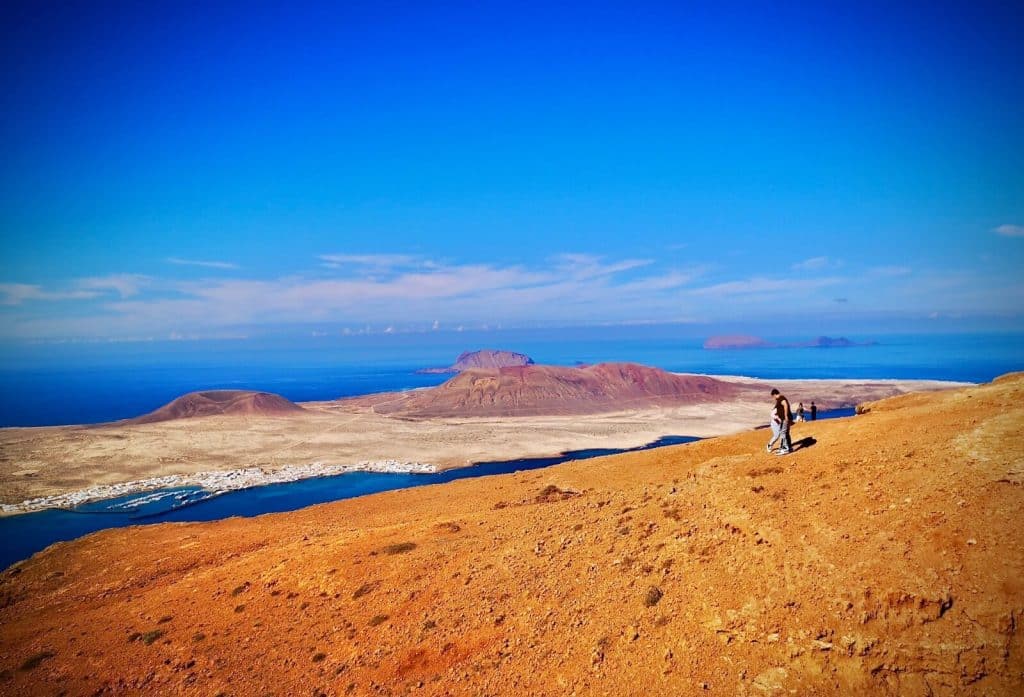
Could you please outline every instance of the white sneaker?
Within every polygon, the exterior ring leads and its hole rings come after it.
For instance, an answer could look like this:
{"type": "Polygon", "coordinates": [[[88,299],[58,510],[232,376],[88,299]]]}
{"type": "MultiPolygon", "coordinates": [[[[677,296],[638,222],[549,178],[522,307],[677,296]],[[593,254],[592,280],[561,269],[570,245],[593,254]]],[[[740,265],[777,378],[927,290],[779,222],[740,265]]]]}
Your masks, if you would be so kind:
{"type": "Polygon", "coordinates": [[[791,454],[792,450],[779,450],[774,453],[777,455],[786,455],[791,454]]]}
{"type": "Polygon", "coordinates": [[[766,451],[768,454],[772,453],[772,450],[771,445],[766,445],[766,451]]]}

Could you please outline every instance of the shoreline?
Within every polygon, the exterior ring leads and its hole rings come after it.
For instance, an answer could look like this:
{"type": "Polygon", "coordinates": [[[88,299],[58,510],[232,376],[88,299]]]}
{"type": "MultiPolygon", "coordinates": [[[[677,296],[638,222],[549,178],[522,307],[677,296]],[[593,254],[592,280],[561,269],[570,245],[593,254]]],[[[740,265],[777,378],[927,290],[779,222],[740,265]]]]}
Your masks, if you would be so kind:
{"type": "MultiPolygon", "coordinates": [[[[775,383],[799,386],[887,385],[899,388],[908,385],[922,385],[927,392],[936,389],[952,389],[975,386],[982,383],[929,378],[768,378],[751,375],[709,373],[682,371],[669,371],[671,375],[707,377],[730,383],[743,384],[749,383],[770,385],[775,383]]],[[[315,410],[323,406],[388,395],[401,395],[435,388],[438,386],[417,386],[385,391],[377,391],[328,399],[317,399],[295,402],[299,407],[315,410]]],[[[95,421],[63,424],[35,425],[0,425],[0,434],[9,431],[41,431],[57,429],[92,429],[130,425],[131,417],[110,421],[95,421]]],[[[543,418],[544,415],[513,415],[499,417],[481,416],[436,417],[440,419],[476,419],[487,420],[495,418],[526,420],[536,418],[543,418]]],[[[584,414],[583,416],[597,416],[633,411],[626,406],[621,409],[584,414]]]]}
{"type": "Polygon", "coordinates": [[[316,462],[306,465],[290,465],[274,470],[267,470],[261,467],[251,467],[228,470],[208,471],[182,475],[177,474],[106,485],[98,485],[65,493],[29,499],[16,504],[0,504],[0,517],[4,517],[57,509],[72,511],[77,506],[139,494],[179,488],[195,488],[208,494],[204,499],[235,491],[314,478],[328,477],[359,472],[368,472],[392,474],[432,474],[441,471],[436,465],[416,462],[383,461],[352,464],[332,465],[316,462]]]}
{"type": "MultiPolygon", "coordinates": [[[[310,479],[331,477],[362,472],[389,474],[438,474],[454,470],[471,469],[488,465],[493,462],[475,461],[457,465],[442,466],[428,463],[386,460],[377,462],[362,462],[352,465],[332,465],[316,462],[305,465],[288,465],[271,470],[260,467],[247,467],[228,470],[205,471],[191,474],[168,475],[106,485],[98,485],[54,495],[33,498],[14,504],[0,504],[0,519],[20,515],[52,510],[89,514],[121,513],[130,512],[144,504],[172,496],[186,500],[179,506],[172,506],[173,510],[231,492],[310,479]],[[153,497],[143,497],[115,505],[108,511],[76,511],[77,506],[114,500],[122,497],[147,494],[152,491],[153,497]],[[206,494],[188,502],[190,493],[206,494]]],[[[571,451],[564,450],[554,454],[514,458],[510,458],[507,462],[554,459],[564,458],[564,463],[603,455],[571,456],[571,451]]],[[[683,443],[660,443],[663,438],[643,446],[617,449],[621,453],[669,447],[683,443]]],[[[692,437],[701,440],[706,438],[692,437]]]]}
{"type": "Polygon", "coordinates": [[[694,375],[713,378],[727,382],[736,383],[758,383],[771,384],[775,383],[788,384],[818,384],[822,385],[879,384],[895,386],[914,383],[923,384],[933,384],[948,389],[977,386],[981,383],[940,379],[923,378],[917,379],[891,378],[769,378],[745,375],[700,373],[675,372],[674,375],[694,375]]]}
{"type": "MultiPolygon", "coordinates": [[[[410,419],[375,413],[372,403],[361,403],[361,398],[322,402],[303,402],[305,413],[290,418],[218,416],[143,424],[113,423],[109,425],[0,428],[0,517],[52,508],[71,508],[89,502],[174,487],[197,487],[206,491],[233,490],[359,471],[431,473],[488,462],[552,457],[579,450],[635,448],[667,436],[683,434],[702,439],[742,432],[765,423],[765,401],[745,395],[737,400],[634,408],[588,414],[555,414],[543,416],[475,416],[410,419]]],[[[778,383],[790,393],[791,400],[816,398],[822,411],[909,392],[962,388],[964,383],[934,381],[831,379],[791,379],[774,383],[740,376],[713,376],[759,389],[778,383]]]]}
{"type": "MultiPolygon", "coordinates": [[[[1022,655],[1012,633],[1024,569],[1024,545],[1018,519],[1024,500],[1021,475],[1024,374],[987,386],[894,399],[858,418],[823,421],[795,434],[816,439],[783,460],[764,453],[765,433],[753,431],[672,449],[620,455],[503,476],[394,491],[280,513],[185,524],[128,525],[44,549],[4,573],[7,606],[0,613],[12,692],[101,691],[113,681],[171,692],[193,684],[244,692],[307,691],[318,675],[363,689],[372,684],[397,692],[458,690],[529,694],[556,691],[567,675],[578,692],[687,694],[729,692],[798,691],[823,684],[845,693],[942,690],[1015,693],[1022,655]],[[252,655],[265,656],[266,670],[254,672],[252,655]]],[[[9,540],[19,544],[45,527],[14,517],[9,540]]],[[[104,526],[109,516],[61,516],[104,526]]]]}

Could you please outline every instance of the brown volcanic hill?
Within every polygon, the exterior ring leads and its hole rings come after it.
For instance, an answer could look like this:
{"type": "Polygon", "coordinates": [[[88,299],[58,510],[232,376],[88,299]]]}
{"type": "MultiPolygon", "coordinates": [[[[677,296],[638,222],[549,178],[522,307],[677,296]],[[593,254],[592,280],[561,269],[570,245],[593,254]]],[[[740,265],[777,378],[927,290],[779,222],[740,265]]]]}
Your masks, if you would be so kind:
{"type": "Polygon", "coordinates": [[[468,351],[460,354],[453,365],[442,368],[428,368],[416,372],[427,374],[456,373],[471,369],[494,369],[535,364],[533,359],[524,354],[510,351],[485,349],[474,351],[468,351]]]}
{"type": "Polygon", "coordinates": [[[724,400],[743,391],[740,386],[704,376],[673,374],[660,369],[631,363],[604,363],[586,367],[568,367],[537,365],[510,367],[493,370],[467,370],[437,387],[410,392],[403,400],[391,400],[376,407],[378,413],[395,413],[415,417],[480,416],[512,416],[597,413],[639,407],[724,400]]]}
{"type": "Polygon", "coordinates": [[[477,368],[482,369],[491,369],[529,365],[534,363],[533,359],[526,355],[521,353],[502,350],[480,350],[461,353],[452,368],[461,371],[477,368]]]}
{"type": "Polygon", "coordinates": [[[303,408],[281,396],[274,393],[238,390],[212,390],[188,393],[148,414],[129,420],[130,423],[143,424],[198,417],[221,415],[246,415],[283,416],[303,412],[303,408]]]}
{"type": "Polygon", "coordinates": [[[895,398],[858,417],[795,425],[793,438],[804,445],[784,459],[763,453],[763,431],[496,477],[478,478],[343,501],[279,515],[115,529],[52,547],[0,575],[0,691],[6,694],[98,694],[559,695],[1018,695],[1024,692],[1024,438],[1024,375],[983,386],[895,398]]]}

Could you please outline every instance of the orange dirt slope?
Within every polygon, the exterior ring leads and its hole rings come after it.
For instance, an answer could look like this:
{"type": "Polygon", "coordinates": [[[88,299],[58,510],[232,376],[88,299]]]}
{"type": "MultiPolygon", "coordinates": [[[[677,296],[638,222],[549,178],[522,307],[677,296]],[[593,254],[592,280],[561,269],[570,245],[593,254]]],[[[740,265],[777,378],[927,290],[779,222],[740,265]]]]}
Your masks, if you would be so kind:
{"type": "Polygon", "coordinates": [[[390,695],[1021,694],[1024,689],[1024,531],[1024,373],[986,386],[888,399],[853,419],[796,424],[793,439],[806,445],[785,458],[764,454],[765,431],[515,474],[390,493],[257,518],[112,530],[51,548],[0,575],[0,694],[390,695]]]}

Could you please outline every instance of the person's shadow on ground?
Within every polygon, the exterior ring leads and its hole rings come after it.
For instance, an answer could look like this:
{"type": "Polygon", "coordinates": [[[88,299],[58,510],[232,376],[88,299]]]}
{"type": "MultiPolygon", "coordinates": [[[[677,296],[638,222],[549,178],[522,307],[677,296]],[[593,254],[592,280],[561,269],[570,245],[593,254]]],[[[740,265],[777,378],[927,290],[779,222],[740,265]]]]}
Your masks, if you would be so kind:
{"type": "Polygon", "coordinates": [[[798,450],[808,448],[818,443],[814,437],[809,436],[796,441],[793,443],[792,450],[798,450]]]}

